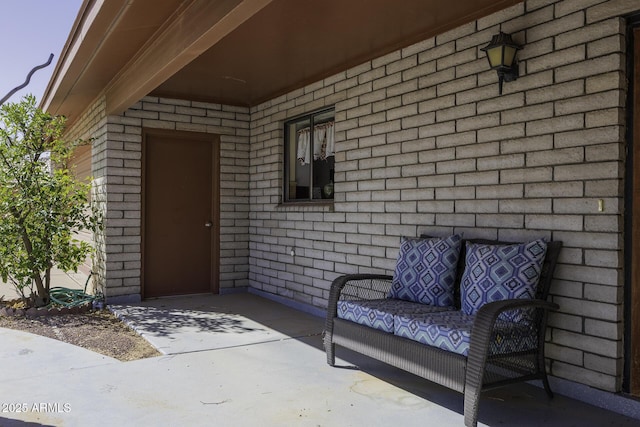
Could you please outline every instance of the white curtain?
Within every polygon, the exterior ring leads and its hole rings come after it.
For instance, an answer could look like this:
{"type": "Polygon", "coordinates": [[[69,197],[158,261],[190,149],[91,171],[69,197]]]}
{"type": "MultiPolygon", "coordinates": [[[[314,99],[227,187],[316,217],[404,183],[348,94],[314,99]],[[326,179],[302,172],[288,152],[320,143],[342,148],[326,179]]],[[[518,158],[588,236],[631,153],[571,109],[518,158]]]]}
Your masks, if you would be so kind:
{"type": "Polygon", "coordinates": [[[297,159],[302,165],[310,163],[309,151],[310,133],[310,128],[305,128],[298,131],[297,136],[298,140],[297,143],[297,159]]]}
{"type": "MultiPolygon", "coordinates": [[[[314,126],[313,141],[313,160],[326,160],[328,157],[335,156],[334,122],[328,122],[314,126]]],[[[310,163],[309,149],[310,139],[310,128],[305,128],[298,131],[298,136],[297,159],[302,165],[310,163]]]]}

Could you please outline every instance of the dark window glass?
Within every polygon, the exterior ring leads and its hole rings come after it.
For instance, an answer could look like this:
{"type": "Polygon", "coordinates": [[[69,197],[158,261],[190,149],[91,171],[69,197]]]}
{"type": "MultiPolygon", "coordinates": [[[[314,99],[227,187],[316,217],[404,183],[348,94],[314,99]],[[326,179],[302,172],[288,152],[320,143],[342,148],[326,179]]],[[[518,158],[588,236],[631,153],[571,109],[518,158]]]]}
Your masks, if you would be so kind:
{"type": "Polygon", "coordinates": [[[313,201],[332,200],[334,192],[333,188],[335,155],[334,122],[334,109],[317,112],[285,122],[285,184],[284,193],[286,202],[313,201]]]}

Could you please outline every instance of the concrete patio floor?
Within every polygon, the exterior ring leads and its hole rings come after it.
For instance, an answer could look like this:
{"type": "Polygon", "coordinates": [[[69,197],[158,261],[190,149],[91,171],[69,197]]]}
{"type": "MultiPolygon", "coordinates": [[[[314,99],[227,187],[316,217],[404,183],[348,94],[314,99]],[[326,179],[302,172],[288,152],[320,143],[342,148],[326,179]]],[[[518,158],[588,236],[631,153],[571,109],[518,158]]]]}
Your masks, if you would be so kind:
{"type": "MultiPolygon", "coordinates": [[[[130,362],[122,362],[76,347],[22,332],[0,329],[0,364],[3,372],[0,426],[110,426],[114,425],[157,426],[284,426],[456,426],[463,425],[462,395],[375,361],[347,351],[338,351],[338,368],[327,366],[321,340],[324,320],[251,294],[235,294],[222,296],[198,296],[152,300],[130,305],[114,306],[113,310],[166,355],[130,362]]],[[[523,384],[487,392],[481,400],[479,426],[637,426],[640,421],[558,395],[551,401],[539,387],[523,384]]]]}

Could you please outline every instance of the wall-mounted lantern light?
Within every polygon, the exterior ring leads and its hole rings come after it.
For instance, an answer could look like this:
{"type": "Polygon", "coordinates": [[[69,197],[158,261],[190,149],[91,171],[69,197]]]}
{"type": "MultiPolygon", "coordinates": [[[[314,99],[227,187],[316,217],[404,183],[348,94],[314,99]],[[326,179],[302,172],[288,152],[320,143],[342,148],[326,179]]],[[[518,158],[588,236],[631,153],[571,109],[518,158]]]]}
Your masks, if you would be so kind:
{"type": "Polygon", "coordinates": [[[517,51],[523,48],[519,45],[514,43],[510,35],[502,32],[497,35],[493,36],[491,42],[481,50],[485,51],[491,68],[496,70],[499,78],[499,94],[502,94],[503,81],[509,82],[518,79],[518,66],[516,58],[517,51]]]}

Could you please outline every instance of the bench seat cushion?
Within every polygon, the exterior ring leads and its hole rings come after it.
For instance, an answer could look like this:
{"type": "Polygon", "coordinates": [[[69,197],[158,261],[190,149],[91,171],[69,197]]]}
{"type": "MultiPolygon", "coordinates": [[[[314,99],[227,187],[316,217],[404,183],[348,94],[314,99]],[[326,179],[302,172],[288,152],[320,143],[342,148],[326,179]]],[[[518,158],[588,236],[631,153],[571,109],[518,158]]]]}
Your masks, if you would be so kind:
{"type": "Polygon", "coordinates": [[[407,301],[388,298],[383,299],[369,300],[342,300],[338,301],[337,310],[337,316],[342,319],[350,321],[390,333],[394,333],[394,317],[401,314],[409,316],[422,315],[440,311],[455,310],[453,307],[438,307],[407,301]]]}
{"type": "MultiPolygon", "coordinates": [[[[471,337],[471,332],[475,315],[469,315],[461,311],[448,311],[431,313],[424,315],[408,314],[396,315],[394,322],[394,333],[399,336],[448,351],[460,354],[464,356],[468,355],[471,337]]],[[[489,351],[490,355],[504,354],[535,349],[537,345],[537,335],[529,325],[515,323],[509,321],[497,320],[489,351]]]]}
{"type": "Polygon", "coordinates": [[[440,348],[444,350],[457,353],[465,356],[468,354],[471,331],[473,325],[474,315],[468,315],[460,311],[450,311],[443,313],[433,313],[425,315],[397,315],[394,321],[394,334],[406,338],[428,345],[440,348]]]}

